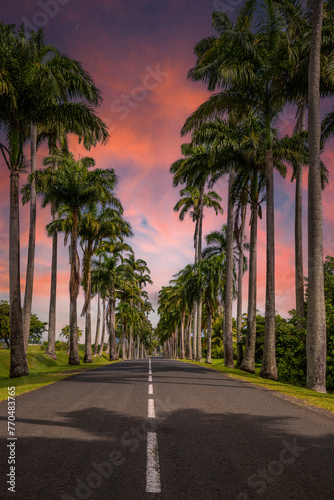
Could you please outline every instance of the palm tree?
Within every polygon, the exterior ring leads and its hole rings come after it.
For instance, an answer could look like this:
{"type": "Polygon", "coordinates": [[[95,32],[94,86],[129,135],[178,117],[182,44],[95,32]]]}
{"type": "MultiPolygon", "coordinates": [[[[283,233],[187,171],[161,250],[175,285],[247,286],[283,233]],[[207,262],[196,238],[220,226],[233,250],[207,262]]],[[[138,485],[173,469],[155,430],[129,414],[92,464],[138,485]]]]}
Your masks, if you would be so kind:
{"type": "Polygon", "coordinates": [[[194,306],[194,302],[189,292],[188,285],[189,281],[193,276],[194,270],[193,266],[189,264],[183,269],[174,275],[174,279],[169,282],[175,288],[172,296],[173,308],[180,311],[180,356],[182,360],[185,357],[192,360],[191,324],[192,312],[194,306]],[[188,324],[186,329],[186,322],[187,316],[188,314],[188,324]],[[187,339],[186,336],[186,331],[187,329],[187,339]]]}
{"type": "MultiPolygon", "coordinates": [[[[143,296],[143,289],[147,283],[153,284],[152,280],[150,276],[150,271],[148,267],[146,262],[142,259],[136,259],[134,253],[130,253],[124,260],[124,264],[130,266],[131,270],[132,269],[136,284],[139,288],[139,297],[143,296]]],[[[130,360],[132,357],[132,351],[134,350],[133,327],[134,326],[132,322],[130,322],[129,335],[129,346],[130,360]]],[[[135,297],[131,297],[130,302],[130,306],[135,308],[140,312],[141,305],[141,301],[135,301],[135,297]]],[[[138,351],[139,339],[139,335],[137,334],[137,353],[138,351]]]]}
{"type": "MultiPolygon", "coordinates": [[[[312,13],[311,2],[305,6],[298,0],[286,0],[277,4],[285,19],[290,40],[297,48],[298,60],[292,69],[289,79],[289,90],[290,99],[298,105],[297,120],[294,133],[299,133],[305,129],[305,114],[308,97],[308,71],[310,55],[310,45],[312,13]]],[[[304,291],[303,255],[302,242],[302,166],[294,169],[293,179],[296,178],[295,217],[295,272],[296,304],[297,328],[304,327],[305,312],[304,291]]],[[[331,59],[332,48],[332,35],[334,23],[333,9],[330,1],[324,4],[324,20],[322,33],[321,48],[322,60],[320,78],[320,90],[322,98],[329,95],[333,95],[333,73],[331,65],[326,63],[331,59]]],[[[323,188],[326,186],[323,178],[323,188]]]]}
{"type": "MultiPolygon", "coordinates": [[[[200,190],[193,186],[188,186],[180,191],[180,196],[182,197],[173,208],[174,211],[180,211],[179,217],[182,222],[186,214],[190,209],[190,215],[195,223],[194,243],[195,253],[195,264],[201,260],[202,246],[202,231],[203,211],[204,207],[212,207],[215,211],[216,215],[223,212],[220,204],[221,198],[216,192],[212,191],[204,192],[204,184],[202,184],[200,190]]],[[[201,322],[201,304],[196,302],[194,309],[194,351],[193,355],[195,360],[201,360],[201,332],[200,328],[201,322]]]]}
{"type": "MultiPolygon", "coordinates": [[[[36,53],[31,65],[34,69],[34,73],[31,79],[31,83],[27,91],[28,95],[38,95],[33,104],[31,123],[31,173],[36,169],[37,133],[37,128],[48,132],[42,135],[55,135],[58,129],[57,122],[61,124],[61,128],[72,132],[83,138],[84,144],[88,149],[99,140],[106,142],[109,136],[105,125],[95,114],[93,110],[89,105],[96,105],[102,102],[101,93],[95,86],[89,74],[83,70],[78,62],[58,53],[54,47],[44,45],[43,33],[41,29],[36,33],[32,33],[31,40],[36,46],[36,53]],[[71,99],[84,98],[85,102],[67,102],[71,99]]],[[[30,211],[30,224],[27,267],[26,286],[23,315],[23,326],[26,346],[29,331],[33,286],[36,216],[36,196],[33,184],[31,188],[30,211]]],[[[56,234],[52,237],[56,238],[56,234]]]]}
{"type": "Polygon", "coordinates": [[[113,196],[108,203],[116,208],[109,206],[103,209],[98,213],[97,205],[94,203],[87,207],[84,211],[81,218],[78,233],[81,238],[81,244],[83,247],[83,264],[82,283],[84,288],[85,296],[85,300],[81,315],[86,315],[85,346],[85,355],[84,362],[92,362],[91,347],[91,316],[90,312],[91,306],[91,259],[98,249],[100,241],[107,238],[113,240],[133,235],[130,225],[122,219],[123,208],[119,200],[113,196]]]}
{"type": "Polygon", "coordinates": [[[275,251],[274,228],[273,171],[272,138],[271,130],[273,122],[283,108],[288,98],[283,84],[287,79],[294,55],[284,28],[284,23],[274,6],[272,0],[264,0],[261,4],[260,15],[255,17],[257,0],[248,0],[239,13],[237,21],[234,25],[225,13],[217,12],[213,13],[213,22],[219,33],[219,38],[212,37],[199,43],[196,48],[198,55],[197,66],[190,71],[190,76],[194,79],[207,81],[210,91],[220,85],[225,90],[212,96],[189,117],[183,129],[183,134],[218,114],[231,113],[235,116],[241,116],[253,109],[262,115],[265,125],[266,195],[267,203],[266,217],[267,235],[266,296],[266,323],[263,361],[260,375],[267,378],[277,379],[275,345],[275,251]]]}
{"type": "MultiPolygon", "coordinates": [[[[233,281],[233,220],[234,200],[232,194],[233,185],[236,168],[240,160],[239,133],[235,118],[230,118],[226,121],[216,118],[215,121],[204,123],[193,131],[193,138],[194,142],[201,141],[209,142],[215,158],[213,169],[212,183],[229,171],[228,209],[227,216],[226,265],[225,313],[224,318],[224,361],[226,366],[234,368],[233,355],[232,328],[232,323],[233,281]]],[[[242,290],[240,285],[239,301],[239,317],[240,315],[241,302],[240,295],[242,290]]],[[[243,272],[240,268],[240,282],[242,282],[242,276],[243,272]]]]}
{"type": "Polygon", "coordinates": [[[79,292],[80,278],[79,260],[77,250],[77,243],[80,211],[84,206],[97,200],[104,205],[113,199],[113,190],[117,182],[116,175],[112,169],[105,170],[97,169],[89,172],[88,168],[95,165],[95,160],[87,157],[76,161],[71,153],[64,155],[55,154],[45,159],[43,164],[52,166],[45,170],[37,171],[28,178],[31,183],[35,179],[37,193],[43,196],[42,206],[52,203],[55,209],[60,215],[60,219],[49,224],[47,229],[51,235],[57,226],[64,224],[67,229],[69,221],[71,226],[70,261],[71,270],[69,287],[70,291],[70,343],[69,364],[79,364],[78,343],[76,330],[77,322],[77,297],[79,292]],[[51,177],[51,181],[46,188],[45,180],[51,177]],[[52,165],[56,162],[59,169],[53,170],[52,165]]]}
{"type": "Polygon", "coordinates": [[[310,55],[308,81],[308,130],[310,153],[310,158],[308,188],[308,265],[309,269],[308,276],[308,288],[309,292],[307,322],[307,387],[321,393],[326,393],[326,323],[323,270],[323,237],[322,214],[321,178],[320,165],[320,137],[321,133],[320,110],[320,63],[323,14],[323,0],[314,0],[312,12],[312,27],[310,47],[310,55]]]}
{"type": "Polygon", "coordinates": [[[206,363],[210,364],[212,363],[211,356],[212,326],[213,314],[218,310],[218,306],[222,299],[223,292],[225,287],[223,280],[224,269],[223,262],[225,259],[225,254],[204,259],[198,264],[198,291],[201,295],[206,308],[207,318],[207,346],[206,363]]]}
{"type": "Polygon", "coordinates": [[[31,46],[24,43],[22,39],[14,33],[13,26],[7,26],[0,23],[0,30],[1,47],[0,56],[0,82],[1,86],[0,101],[0,123],[6,132],[8,147],[1,143],[1,151],[10,173],[10,219],[9,242],[9,270],[10,292],[10,319],[11,341],[10,368],[10,377],[18,377],[28,375],[28,370],[24,346],[21,305],[20,282],[20,242],[19,219],[19,177],[24,165],[23,146],[27,133],[27,123],[25,119],[24,110],[21,106],[22,94],[26,73],[25,59],[29,58],[31,46]]]}
{"type": "Polygon", "coordinates": [[[177,303],[178,299],[175,293],[175,286],[168,285],[170,286],[164,286],[159,292],[158,305],[159,303],[158,312],[160,316],[158,326],[158,330],[160,332],[161,341],[166,343],[165,346],[165,357],[177,359],[178,357],[178,328],[180,320],[180,308],[177,303]]]}
{"type": "MultiPolygon", "coordinates": [[[[119,252],[115,251],[110,256],[106,252],[101,254],[101,258],[97,260],[93,258],[92,267],[92,283],[95,289],[99,291],[103,298],[104,309],[105,311],[105,299],[107,299],[108,303],[107,313],[104,312],[103,321],[106,321],[109,332],[109,359],[112,360],[116,359],[116,345],[115,334],[116,330],[115,325],[116,296],[117,290],[120,285],[120,268],[121,256],[119,252]]],[[[102,356],[104,341],[104,331],[103,329],[99,356],[102,356]]]]}

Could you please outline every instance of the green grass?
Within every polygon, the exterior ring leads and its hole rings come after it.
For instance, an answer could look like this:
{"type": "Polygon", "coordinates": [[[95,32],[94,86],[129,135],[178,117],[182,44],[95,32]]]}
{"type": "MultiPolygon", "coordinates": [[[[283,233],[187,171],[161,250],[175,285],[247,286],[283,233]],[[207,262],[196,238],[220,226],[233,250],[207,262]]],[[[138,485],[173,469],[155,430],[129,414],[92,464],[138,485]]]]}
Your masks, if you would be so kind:
{"type": "Polygon", "coordinates": [[[68,365],[68,354],[64,351],[57,352],[57,360],[52,359],[41,351],[40,346],[29,346],[27,355],[29,372],[29,377],[9,378],[10,356],[9,350],[0,350],[0,401],[7,399],[8,393],[8,387],[16,386],[16,395],[28,392],[62,379],[74,374],[100,367],[112,363],[105,354],[100,358],[93,358],[93,363],[83,364],[84,353],[79,351],[80,360],[82,364],[73,366],[68,365]]]}
{"type": "Polygon", "coordinates": [[[252,374],[236,369],[226,368],[222,359],[214,359],[211,366],[205,363],[186,360],[180,360],[182,361],[195,364],[221,372],[233,378],[240,379],[265,388],[269,390],[275,391],[295,399],[295,404],[310,405],[328,410],[334,412],[334,394],[320,394],[314,391],[301,387],[294,386],[286,383],[264,379],[259,376],[260,366],[256,366],[256,373],[252,374]]]}

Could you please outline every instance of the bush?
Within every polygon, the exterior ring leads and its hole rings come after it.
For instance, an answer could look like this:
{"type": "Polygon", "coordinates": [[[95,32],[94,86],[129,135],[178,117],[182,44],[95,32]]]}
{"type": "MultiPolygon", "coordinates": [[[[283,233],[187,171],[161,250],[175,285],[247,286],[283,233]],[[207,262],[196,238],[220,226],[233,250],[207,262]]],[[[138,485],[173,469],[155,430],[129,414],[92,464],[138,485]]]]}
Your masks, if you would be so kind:
{"type": "Polygon", "coordinates": [[[211,355],[213,359],[223,359],[224,357],[224,348],[222,347],[216,347],[212,349],[211,355]]]}
{"type": "Polygon", "coordinates": [[[44,341],[42,345],[40,347],[41,350],[44,351],[46,350],[48,343],[47,341],[44,341]]]}
{"type": "Polygon", "coordinates": [[[55,350],[58,351],[67,351],[68,347],[68,346],[67,342],[63,342],[58,340],[55,343],[55,350]]]}
{"type": "Polygon", "coordinates": [[[276,323],[276,344],[277,368],[279,380],[304,387],[306,383],[306,329],[297,330],[296,326],[289,321],[280,318],[276,323]]]}

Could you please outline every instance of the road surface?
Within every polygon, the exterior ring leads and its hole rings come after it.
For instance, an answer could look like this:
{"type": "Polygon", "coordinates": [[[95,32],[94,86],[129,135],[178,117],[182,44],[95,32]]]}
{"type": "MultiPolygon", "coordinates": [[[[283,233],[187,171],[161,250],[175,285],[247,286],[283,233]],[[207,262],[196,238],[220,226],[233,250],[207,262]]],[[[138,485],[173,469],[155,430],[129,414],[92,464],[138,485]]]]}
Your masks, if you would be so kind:
{"type": "Polygon", "coordinates": [[[60,499],[131,500],[153,499],[160,500],[235,500],[264,499],[329,500],[334,498],[334,416],[328,412],[304,407],[266,390],[198,366],[160,358],[122,362],[73,376],[32,392],[16,397],[16,441],[7,432],[7,401],[0,403],[1,433],[1,498],[36,500],[60,499]],[[15,493],[7,489],[11,487],[10,479],[15,483],[15,493]],[[7,463],[15,457],[15,466],[7,463]]]}

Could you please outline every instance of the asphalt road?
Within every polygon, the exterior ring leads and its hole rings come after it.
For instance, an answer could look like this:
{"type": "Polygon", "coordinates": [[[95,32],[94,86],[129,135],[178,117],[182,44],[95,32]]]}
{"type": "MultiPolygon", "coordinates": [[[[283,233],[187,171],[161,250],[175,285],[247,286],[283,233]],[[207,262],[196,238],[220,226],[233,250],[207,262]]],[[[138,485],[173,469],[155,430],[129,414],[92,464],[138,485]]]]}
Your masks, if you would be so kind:
{"type": "Polygon", "coordinates": [[[0,451],[1,460],[0,499],[55,500],[91,499],[98,500],[140,500],[144,499],[169,500],[231,500],[263,499],[330,500],[334,498],[334,416],[326,412],[303,407],[265,390],[197,366],[153,357],[149,374],[149,360],[122,362],[71,377],[16,398],[16,440],[7,439],[7,402],[0,403],[1,434],[0,451]],[[8,491],[10,466],[7,461],[15,452],[15,493],[8,491]]]}

